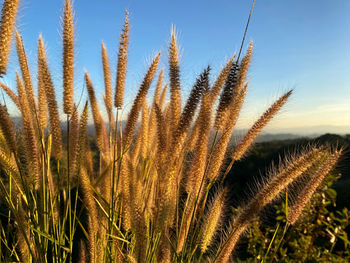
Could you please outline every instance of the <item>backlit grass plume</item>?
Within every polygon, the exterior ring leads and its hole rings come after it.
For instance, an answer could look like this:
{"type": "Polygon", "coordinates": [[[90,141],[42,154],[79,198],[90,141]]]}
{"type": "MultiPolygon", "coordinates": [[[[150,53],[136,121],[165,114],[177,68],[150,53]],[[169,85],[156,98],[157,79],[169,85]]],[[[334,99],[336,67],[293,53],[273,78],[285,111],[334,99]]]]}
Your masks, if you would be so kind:
{"type": "Polygon", "coordinates": [[[126,11],[125,14],[125,19],[123,31],[120,37],[120,40],[118,57],[117,76],[116,81],[115,98],[114,103],[115,107],[120,108],[123,106],[124,94],[125,83],[127,67],[128,46],[129,42],[129,26],[128,11],[126,11]]]}
{"type": "Polygon", "coordinates": [[[63,24],[63,85],[64,91],[63,96],[64,108],[64,113],[68,114],[72,114],[73,106],[73,96],[74,74],[74,29],[73,12],[72,7],[71,0],[66,0],[64,5],[63,24]]]}
{"type": "MultiPolygon", "coordinates": [[[[63,19],[63,104],[61,109],[58,103],[53,78],[49,69],[43,38],[39,36],[36,75],[30,69],[21,36],[16,31],[16,44],[21,74],[16,73],[16,87],[9,87],[0,82],[1,87],[19,110],[21,117],[20,124],[16,126],[12,120],[13,104],[0,105],[0,203],[2,208],[0,226],[0,262],[213,262],[222,263],[229,262],[240,239],[263,210],[288,190],[299,193],[289,209],[288,222],[294,224],[314,193],[341,156],[342,150],[320,146],[311,145],[283,158],[271,168],[252,196],[231,213],[230,187],[224,183],[233,165],[244,157],[262,130],[276,115],[293,93],[288,91],[275,101],[260,117],[236,146],[230,143],[249,85],[247,77],[253,51],[253,43],[248,44],[247,51],[228,60],[213,82],[209,66],[204,68],[192,85],[192,89],[187,99],[181,96],[179,56],[178,44],[173,29],[170,36],[168,79],[160,69],[160,53],[156,54],[145,73],[133,102],[124,108],[124,91],[126,79],[129,38],[129,21],[127,11],[119,45],[115,95],[112,91],[111,73],[106,46],[102,43],[101,49],[106,116],[101,112],[100,89],[85,70],[84,77],[87,93],[81,100],[74,102],[74,30],[72,1],[65,0],[63,19]],[[59,112],[66,114],[67,119],[65,132],[61,127],[62,117],[59,112]],[[33,91],[32,79],[37,79],[37,92],[33,91]],[[129,111],[125,119],[118,113],[129,111]],[[89,124],[94,126],[94,132],[89,133],[89,124]],[[155,89],[152,99],[148,91],[155,89]],[[182,109],[182,100],[186,101],[182,109]]],[[[18,2],[4,0],[0,33],[0,75],[6,72],[8,55],[18,2]]]]}
{"type": "Polygon", "coordinates": [[[8,64],[8,60],[14,27],[16,20],[17,13],[19,4],[19,0],[4,0],[1,14],[0,31],[0,76],[6,74],[8,64]]]}

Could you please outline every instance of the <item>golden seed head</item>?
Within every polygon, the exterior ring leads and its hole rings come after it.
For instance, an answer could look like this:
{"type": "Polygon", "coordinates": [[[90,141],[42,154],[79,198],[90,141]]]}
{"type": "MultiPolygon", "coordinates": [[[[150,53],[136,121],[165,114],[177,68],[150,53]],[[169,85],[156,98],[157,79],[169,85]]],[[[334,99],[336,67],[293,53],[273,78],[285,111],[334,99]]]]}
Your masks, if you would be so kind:
{"type": "Polygon", "coordinates": [[[13,32],[17,14],[19,4],[19,0],[4,0],[2,9],[0,27],[0,76],[6,74],[7,67],[11,44],[13,32]]]}
{"type": "Polygon", "coordinates": [[[106,129],[103,118],[102,118],[98,105],[93,85],[91,80],[87,72],[85,72],[85,79],[89,96],[91,108],[93,116],[95,129],[97,138],[97,143],[99,148],[101,152],[107,150],[108,143],[106,129]]]}
{"type": "Polygon", "coordinates": [[[64,90],[63,95],[63,99],[64,103],[63,108],[65,114],[72,114],[73,107],[74,93],[73,87],[74,83],[74,29],[73,12],[72,7],[71,0],[66,0],[65,2],[63,20],[63,86],[64,90]]]}
{"type": "Polygon", "coordinates": [[[342,154],[343,150],[341,150],[330,153],[328,157],[322,161],[320,165],[318,166],[316,172],[312,173],[310,181],[307,182],[303,189],[299,193],[297,198],[292,206],[289,210],[288,218],[288,222],[293,225],[297,222],[304,208],[309,202],[312,196],[317,189],[321,184],[326,176],[332,170],[342,154]]]}
{"type": "Polygon", "coordinates": [[[58,159],[62,158],[61,157],[62,151],[62,139],[59,115],[55,92],[51,76],[46,59],[46,54],[43,41],[40,34],[38,45],[38,66],[42,69],[41,74],[42,72],[42,77],[45,89],[45,93],[47,101],[47,106],[49,114],[49,118],[51,131],[53,138],[53,156],[58,159]]]}
{"type": "Polygon", "coordinates": [[[101,46],[102,58],[102,63],[104,76],[105,92],[105,102],[108,113],[109,114],[110,114],[113,106],[112,96],[111,77],[110,68],[107,50],[103,42],[102,42],[101,46]]]}
{"type": "Polygon", "coordinates": [[[170,94],[171,92],[170,100],[171,122],[171,128],[173,131],[177,127],[181,112],[181,104],[180,81],[180,77],[179,58],[178,51],[175,34],[174,30],[172,30],[171,35],[171,40],[169,48],[169,67],[170,89],[170,94]]]}
{"type": "Polygon", "coordinates": [[[115,99],[114,104],[115,102],[115,107],[120,108],[123,106],[124,91],[125,85],[126,76],[127,68],[128,44],[129,44],[129,26],[128,11],[126,11],[125,14],[125,20],[124,27],[122,33],[120,37],[119,51],[118,56],[117,75],[116,84],[115,99]]]}
{"type": "Polygon", "coordinates": [[[212,90],[211,88],[212,98],[214,100],[216,100],[217,96],[218,96],[227,77],[231,67],[234,61],[235,57],[234,57],[230,59],[229,60],[222,69],[219,74],[214,84],[212,90]]]}
{"type": "Polygon", "coordinates": [[[130,143],[140,111],[148,91],[157,69],[160,57],[160,53],[158,53],[152,62],[142,82],[137,95],[135,99],[132,107],[129,113],[125,128],[125,132],[123,136],[124,144],[124,145],[128,145],[130,143]]]}
{"type": "Polygon", "coordinates": [[[10,150],[15,153],[16,151],[16,141],[15,137],[16,135],[13,121],[11,119],[5,106],[1,105],[0,106],[0,125],[1,131],[3,135],[10,150]]]}
{"type": "Polygon", "coordinates": [[[278,99],[255,123],[250,129],[242,140],[238,145],[236,148],[232,157],[233,160],[236,161],[240,159],[248,149],[259,134],[261,131],[267,124],[276,114],[280,109],[286,102],[291,94],[292,94],[292,90],[290,90],[278,99]]]}
{"type": "Polygon", "coordinates": [[[0,82],[0,85],[2,89],[3,89],[16,105],[19,110],[21,108],[19,100],[17,96],[9,87],[4,84],[5,83],[0,82]]]}
{"type": "Polygon", "coordinates": [[[31,76],[27,59],[26,53],[24,48],[23,41],[21,36],[17,30],[15,30],[16,42],[16,46],[19,64],[21,69],[25,89],[32,114],[34,115],[36,110],[36,104],[35,102],[33,88],[32,83],[31,76]]]}

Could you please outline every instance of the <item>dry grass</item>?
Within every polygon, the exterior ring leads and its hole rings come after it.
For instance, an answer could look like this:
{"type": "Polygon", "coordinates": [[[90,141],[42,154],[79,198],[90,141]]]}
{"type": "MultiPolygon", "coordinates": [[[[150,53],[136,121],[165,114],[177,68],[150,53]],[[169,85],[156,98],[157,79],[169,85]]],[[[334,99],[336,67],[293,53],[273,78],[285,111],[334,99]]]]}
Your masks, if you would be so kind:
{"type": "MultiPolygon", "coordinates": [[[[127,11],[119,47],[115,95],[112,90],[110,66],[106,47],[102,43],[102,63],[105,87],[104,100],[109,122],[109,133],[100,111],[92,81],[86,71],[85,78],[89,100],[80,115],[74,102],[74,32],[73,9],[70,0],[65,0],[63,19],[63,77],[64,99],[63,111],[67,116],[67,147],[63,147],[61,125],[55,91],[47,61],[43,40],[39,36],[38,53],[38,98],[34,98],[31,77],[21,36],[16,32],[17,51],[22,73],[22,78],[17,74],[17,95],[8,87],[1,83],[2,87],[21,111],[23,127],[16,129],[5,106],[0,105],[0,162],[3,176],[0,181],[0,194],[2,202],[7,208],[9,221],[14,233],[9,233],[0,225],[1,244],[5,251],[0,251],[0,261],[7,262],[13,260],[27,262],[72,262],[79,258],[83,262],[228,262],[240,238],[263,208],[275,200],[300,178],[310,178],[290,209],[289,220],[291,224],[296,222],[304,207],[325,176],[332,170],[342,151],[312,146],[281,161],[272,171],[253,197],[244,204],[231,219],[228,228],[222,221],[230,205],[226,195],[229,190],[224,187],[224,180],[234,162],[242,158],[266,124],[274,117],[289,98],[293,91],[288,91],[272,104],[255,123],[231,153],[229,143],[248,89],[247,74],[253,50],[252,42],[241,60],[232,57],[222,69],[213,85],[210,85],[210,67],[205,68],[196,81],[184,107],[181,107],[181,86],[178,47],[175,33],[171,31],[169,51],[169,84],[164,82],[164,71],[160,70],[151,106],[147,104],[147,96],[158,70],[160,52],[151,62],[128,114],[125,127],[121,125],[120,110],[123,106],[129,39],[129,23],[127,11]],[[88,106],[92,111],[98,149],[93,153],[87,133],[88,106]],[[170,102],[165,102],[168,84],[170,88],[170,102]],[[224,161],[230,152],[232,160],[228,167],[224,161]],[[94,165],[92,155],[97,161],[94,165]]],[[[0,74],[5,74],[18,1],[5,0],[3,9],[0,32],[0,74]]]]}

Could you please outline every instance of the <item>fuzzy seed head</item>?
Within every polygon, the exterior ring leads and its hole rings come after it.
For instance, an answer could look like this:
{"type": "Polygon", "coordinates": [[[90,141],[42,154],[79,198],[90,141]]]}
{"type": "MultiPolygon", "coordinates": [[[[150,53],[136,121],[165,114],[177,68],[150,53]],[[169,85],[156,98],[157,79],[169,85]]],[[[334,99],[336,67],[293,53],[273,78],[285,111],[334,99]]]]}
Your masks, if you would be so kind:
{"type": "Polygon", "coordinates": [[[248,149],[259,134],[261,131],[267,124],[276,114],[280,109],[286,102],[292,93],[292,89],[278,99],[259,119],[251,128],[247,133],[243,139],[236,148],[233,154],[232,159],[235,161],[240,159],[248,149]]]}
{"type": "Polygon", "coordinates": [[[201,244],[200,248],[202,252],[203,254],[211,244],[213,240],[215,234],[217,230],[223,215],[223,211],[225,206],[225,192],[224,190],[220,190],[209,204],[208,207],[208,211],[206,216],[205,214],[205,220],[201,230],[201,244]]]}
{"type": "Polygon", "coordinates": [[[3,135],[10,150],[15,153],[16,151],[16,142],[15,137],[16,135],[13,121],[11,119],[5,106],[1,105],[0,106],[0,125],[1,131],[3,135]]]}
{"type": "Polygon", "coordinates": [[[19,64],[21,69],[25,89],[30,108],[31,111],[34,116],[35,114],[36,108],[36,104],[35,102],[33,88],[32,83],[31,76],[27,59],[26,53],[24,48],[23,41],[21,36],[17,30],[15,30],[16,42],[16,46],[19,64]]]}
{"type": "Polygon", "coordinates": [[[298,195],[298,196],[293,205],[290,209],[290,213],[288,215],[288,221],[292,226],[297,222],[305,206],[308,204],[314,193],[321,184],[326,176],[333,168],[339,159],[341,155],[343,150],[339,150],[332,153],[324,160],[322,162],[319,166],[317,170],[313,173],[311,179],[305,186],[298,195]]]}
{"type": "Polygon", "coordinates": [[[5,83],[0,82],[0,85],[1,87],[12,100],[14,102],[18,109],[20,109],[21,108],[19,100],[17,96],[9,87],[4,84],[5,83]]]}
{"type": "Polygon", "coordinates": [[[42,70],[43,81],[45,89],[45,92],[47,100],[47,106],[49,114],[49,118],[51,131],[53,138],[53,156],[60,160],[62,152],[62,139],[59,115],[55,92],[51,76],[46,59],[46,54],[43,41],[41,36],[39,37],[38,52],[38,60],[39,66],[42,70]]]}
{"type": "Polygon", "coordinates": [[[72,7],[71,0],[66,0],[64,5],[63,24],[63,86],[64,90],[63,95],[64,105],[64,114],[72,114],[73,107],[74,93],[73,89],[74,81],[74,29],[73,12],[72,7]]]}
{"type": "Polygon", "coordinates": [[[1,14],[0,31],[0,76],[6,74],[7,67],[11,44],[14,27],[16,20],[17,13],[19,4],[19,0],[4,0],[1,14]]]}
{"type": "Polygon", "coordinates": [[[125,85],[126,76],[127,68],[128,44],[129,44],[129,26],[128,11],[126,11],[125,14],[125,20],[124,27],[122,33],[120,37],[119,51],[118,56],[117,75],[116,84],[115,99],[114,104],[115,102],[115,107],[120,108],[123,106],[124,91],[125,85]]]}
{"type": "Polygon", "coordinates": [[[171,40],[169,50],[169,67],[170,89],[171,96],[170,101],[171,123],[172,131],[177,127],[181,112],[181,104],[180,81],[180,75],[179,60],[178,49],[174,30],[172,30],[171,35],[171,40]]]}
{"type": "Polygon", "coordinates": [[[135,99],[132,107],[129,113],[125,129],[125,135],[123,135],[124,145],[128,145],[130,143],[136,123],[137,123],[138,116],[146,96],[157,69],[160,57],[160,53],[158,53],[155,58],[152,62],[142,82],[137,95],[135,99]]]}
{"type": "Polygon", "coordinates": [[[96,129],[97,143],[99,148],[101,152],[107,150],[108,144],[106,129],[104,122],[99,109],[95,93],[92,82],[87,72],[85,72],[85,79],[89,96],[92,113],[94,121],[95,131],[96,129]]]}
{"type": "Polygon", "coordinates": [[[222,69],[217,78],[211,90],[212,95],[212,99],[215,100],[218,96],[226,80],[231,68],[234,61],[235,57],[234,57],[230,59],[229,60],[226,64],[222,69]]]}
{"type": "Polygon", "coordinates": [[[224,124],[226,121],[228,117],[228,109],[230,105],[233,100],[235,92],[236,93],[238,93],[237,86],[237,82],[240,68],[239,67],[237,63],[233,63],[230,69],[229,73],[227,77],[220,97],[219,104],[217,110],[215,122],[215,128],[218,130],[223,130],[224,124]]]}
{"type": "Polygon", "coordinates": [[[102,63],[104,76],[105,92],[105,100],[106,108],[108,112],[108,114],[111,114],[112,107],[113,105],[112,96],[111,77],[110,68],[107,50],[103,42],[102,42],[101,46],[102,54],[102,63]]]}

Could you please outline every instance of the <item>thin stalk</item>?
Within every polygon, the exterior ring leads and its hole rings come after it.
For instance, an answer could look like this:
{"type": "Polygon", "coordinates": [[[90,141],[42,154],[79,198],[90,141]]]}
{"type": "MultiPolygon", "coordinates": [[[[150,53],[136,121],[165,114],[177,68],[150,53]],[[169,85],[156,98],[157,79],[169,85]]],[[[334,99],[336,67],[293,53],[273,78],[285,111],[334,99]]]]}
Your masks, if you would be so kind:
{"type": "Polygon", "coordinates": [[[275,232],[274,230],[274,234],[270,242],[267,250],[262,260],[261,259],[261,263],[263,263],[265,260],[270,250],[275,239],[279,229],[280,225],[280,223],[278,223],[275,232]]]}
{"type": "Polygon", "coordinates": [[[72,216],[71,205],[71,194],[70,175],[70,154],[69,149],[70,145],[69,141],[70,131],[70,125],[69,114],[67,114],[67,181],[68,201],[68,208],[69,228],[69,245],[70,249],[69,258],[69,262],[72,262],[72,256],[73,242],[72,223],[72,219],[71,214],[72,216]]]}
{"type": "MultiPolygon", "coordinates": [[[[115,128],[113,131],[113,159],[111,179],[112,184],[111,191],[111,200],[109,216],[108,233],[109,235],[113,235],[113,225],[114,219],[115,203],[114,198],[115,188],[115,182],[116,162],[117,141],[117,133],[119,114],[119,108],[117,108],[116,113],[115,128]]],[[[109,256],[110,254],[110,260],[112,260],[111,255],[112,257],[112,245],[113,243],[111,238],[108,242],[108,248],[110,245],[110,251],[109,256]]]]}

